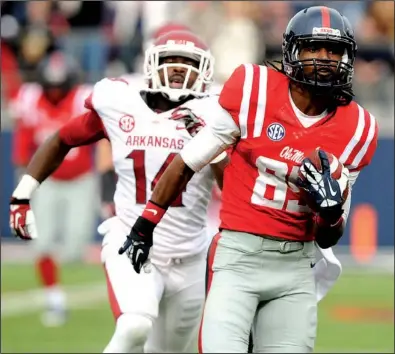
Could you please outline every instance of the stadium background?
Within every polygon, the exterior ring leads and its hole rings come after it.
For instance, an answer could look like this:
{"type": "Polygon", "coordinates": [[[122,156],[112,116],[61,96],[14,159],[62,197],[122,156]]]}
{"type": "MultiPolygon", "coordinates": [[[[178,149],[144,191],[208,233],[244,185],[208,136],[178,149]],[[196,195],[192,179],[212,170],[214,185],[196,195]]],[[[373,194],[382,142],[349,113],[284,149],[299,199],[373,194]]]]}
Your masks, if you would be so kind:
{"type": "MultiPolygon", "coordinates": [[[[62,48],[77,59],[84,69],[84,82],[92,83],[105,76],[114,76],[140,70],[143,44],[155,28],[169,21],[177,21],[186,24],[208,41],[216,58],[216,81],[222,82],[238,64],[245,62],[261,63],[265,59],[278,58],[281,48],[281,36],[288,20],[298,10],[313,4],[324,4],[318,1],[266,2],[207,2],[197,1],[189,2],[149,1],[119,2],[71,1],[23,2],[1,1],[1,166],[1,187],[0,229],[2,238],[1,291],[1,352],[52,352],[100,352],[112,334],[113,322],[106,300],[104,278],[98,261],[99,237],[95,234],[95,241],[88,251],[84,263],[65,265],[63,277],[72,307],[69,322],[61,328],[43,328],[38,316],[43,302],[38,291],[28,245],[11,239],[8,224],[8,199],[15,185],[15,173],[11,160],[11,146],[13,127],[8,99],[21,80],[34,81],[36,64],[45,54],[56,48],[62,48]]],[[[320,320],[316,352],[394,352],[394,153],[394,3],[390,1],[326,1],[325,5],[337,8],[348,16],[354,27],[359,48],[354,84],[357,100],[374,114],[379,122],[380,134],[378,148],[372,163],[360,176],[353,192],[352,208],[347,231],[336,250],[344,266],[343,277],[320,306],[320,320]]]]}

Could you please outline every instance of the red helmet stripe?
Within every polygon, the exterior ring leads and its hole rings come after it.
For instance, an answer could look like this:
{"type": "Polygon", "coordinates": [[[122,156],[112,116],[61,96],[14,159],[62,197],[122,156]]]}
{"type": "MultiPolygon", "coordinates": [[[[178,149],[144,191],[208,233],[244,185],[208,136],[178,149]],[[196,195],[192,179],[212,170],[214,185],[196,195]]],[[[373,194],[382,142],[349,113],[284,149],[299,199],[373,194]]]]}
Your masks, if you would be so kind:
{"type": "Polygon", "coordinates": [[[331,27],[330,20],[330,13],[328,7],[321,7],[322,23],[322,27],[326,27],[329,28],[331,27]]]}

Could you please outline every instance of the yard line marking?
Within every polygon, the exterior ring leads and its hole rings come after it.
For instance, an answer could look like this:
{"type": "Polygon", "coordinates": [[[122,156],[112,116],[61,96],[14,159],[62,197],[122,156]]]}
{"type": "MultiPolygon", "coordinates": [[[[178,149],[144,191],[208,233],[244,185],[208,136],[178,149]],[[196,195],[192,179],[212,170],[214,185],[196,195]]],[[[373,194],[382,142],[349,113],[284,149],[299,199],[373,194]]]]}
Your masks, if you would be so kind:
{"type": "MultiPolygon", "coordinates": [[[[20,316],[37,312],[45,309],[45,297],[42,289],[30,289],[32,290],[10,292],[1,294],[1,301],[2,305],[1,312],[1,318],[20,316]]],[[[66,294],[67,304],[70,309],[81,308],[88,308],[100,303],[105,302],[107,296],[105,283],[90,283],[88,284],[80,285],[64,286],[63,288],[66,294]]]]}

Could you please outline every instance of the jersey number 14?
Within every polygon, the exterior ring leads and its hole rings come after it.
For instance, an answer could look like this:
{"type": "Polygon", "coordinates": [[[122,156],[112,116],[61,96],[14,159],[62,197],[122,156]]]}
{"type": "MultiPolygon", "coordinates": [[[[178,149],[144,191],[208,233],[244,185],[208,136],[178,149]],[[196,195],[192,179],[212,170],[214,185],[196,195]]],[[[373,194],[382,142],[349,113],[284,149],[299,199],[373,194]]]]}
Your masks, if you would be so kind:
{"type": "MultiPolygon", "coordinates": [[[[127,159],[132,159],[134,162],[134,171],[136,183],[136,204],[147,204],[147,184],[145,162],[145,150],[133,150],[127,157],[127,159]]],[[[171,162],[178,153],[170,153],[152,181],[151,186],[151,192],[155,187],[155,186],[166,169],[171,162]]],[[[181,193],[171,205],[173,207],[180,207],[184,206],[182,202],[182,193],[181,193]]]]}

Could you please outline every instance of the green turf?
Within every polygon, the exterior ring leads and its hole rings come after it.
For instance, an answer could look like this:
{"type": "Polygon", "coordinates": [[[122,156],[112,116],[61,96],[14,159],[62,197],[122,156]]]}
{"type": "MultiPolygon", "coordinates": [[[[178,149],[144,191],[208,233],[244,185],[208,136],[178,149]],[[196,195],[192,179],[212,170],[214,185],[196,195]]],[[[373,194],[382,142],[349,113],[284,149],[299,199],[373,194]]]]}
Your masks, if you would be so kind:
{"type": "Polygon", "coordinates": [[[69,320],[64,326],[55,328],[44,328],[41,324],[38,314],[12,318],[2,319],[1,347],[3,353],[101,353],[111,337],[113,326],[113,319],[110,310],[105,304],[95,308],[74,310],[70,311],[69,320]]]}
{"type": "MultiPolygon", "coordinates": [[[[37,288],[38,286],[35,267],[31,265],[23,265],[19,264],[13,265],[5,265],[1,264],[1,292],[16,291],[37,288]]],[[[82,265],[77,263],[75,264],[70,264],[63,268],[61,274],[60,278],[63,284],[81,284],[88,282],[104,281],[103,274],[103,269],[98,265],[82,265]]]]}
{"type": "MultiPolygon", "coordinates": [[[[345,273],[327,297],[320,303],[319,312],[319,325],[316,352],[357,352],[362,350],[368,352],[394,352],[394,320],[374,316],[374,311],[378,310],[389,313],[394,310],[394,278],[390,275],[380,275],[365,273],[345,273]],[[340,319],[335,316],[335,309],[340,307],[344,308],[371,309],[367,316],[359,319],[352,318],[340,319]]],[[[103,291],[103,298],[79,308],[73,308],[70,312],[69,322],[64,326],[59,328],[45,328],[40,324],[39,312],[2,318],[1,335],[1,348],[4,353],[58,353],[63,352],[74,353],[78,352],[83,353],[101,352],[111,336],[114,326],[112,316],[103,291]]],[[[17,290],[36,288],[36,282],[34,278],[34,270],[29,266],[19,266],[2,266],[2,295],[17,290]]],[[[68,285],[104,282],[103,273],[101,266],[88,266],[74,265],[65,267],[62,278],[68,285]]]]}
{"type": "Polygon", "coordinates": [[[376,311],[389,314],[394,311],[394,279],[392,275],[386,275],[362,273],[344,274],[326,298],[320,303],[319,312],[319,320],[316,352],[328,351],[338,349],[338,350],[357,351],[363,350],[371,352],[394,352],[394,327],[393,316],[391,321],[385,318],[377,318],[373,316],[376,311]],[[364,319],[350,319],[342,321],[334,316],[334,311],[335,307],[361,309],[369,312],[364,319]]]}

